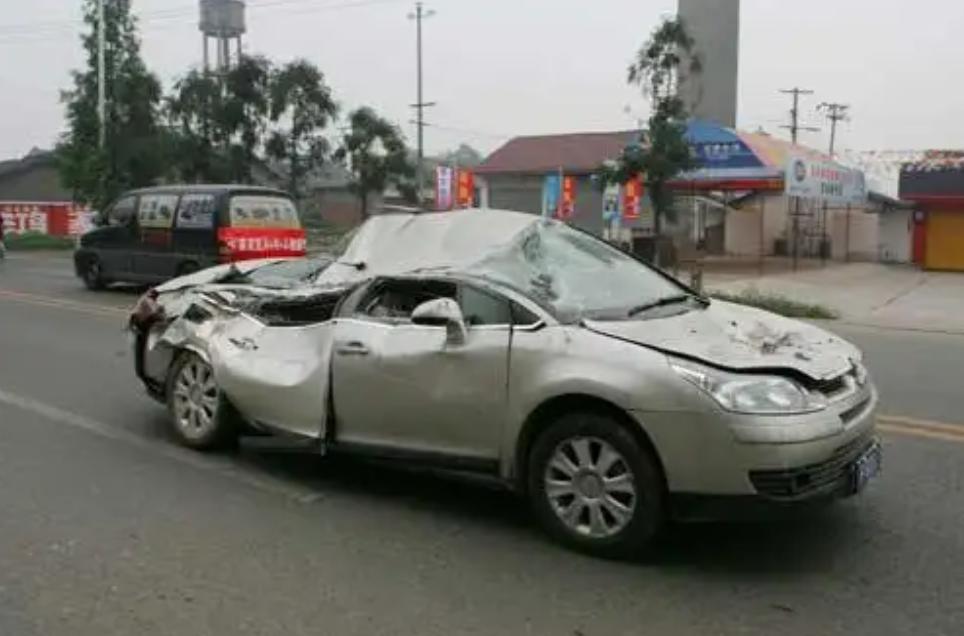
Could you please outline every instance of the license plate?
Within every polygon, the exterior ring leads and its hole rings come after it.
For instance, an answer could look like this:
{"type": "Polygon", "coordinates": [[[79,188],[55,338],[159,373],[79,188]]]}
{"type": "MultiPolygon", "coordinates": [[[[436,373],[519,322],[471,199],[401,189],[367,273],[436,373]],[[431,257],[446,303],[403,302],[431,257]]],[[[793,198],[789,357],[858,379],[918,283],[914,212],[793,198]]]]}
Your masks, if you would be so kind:
{"type": "Polygon", "coordinates": [[[870,480],[877,476],[881,472],[882,458],[881,448],[879,444],[875,443],[857,459],[852,466],[852,492],[855,493],[862,491],[870,480]]]}

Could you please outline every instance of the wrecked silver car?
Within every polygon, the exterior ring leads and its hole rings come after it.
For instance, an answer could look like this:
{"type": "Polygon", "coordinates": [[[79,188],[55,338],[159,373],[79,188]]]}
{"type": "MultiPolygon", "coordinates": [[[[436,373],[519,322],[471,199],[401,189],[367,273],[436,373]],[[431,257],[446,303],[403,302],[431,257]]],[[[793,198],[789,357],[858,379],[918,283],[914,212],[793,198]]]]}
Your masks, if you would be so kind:
{"type": "Polygon", "coordinates": [[[333,259],[302,266],[309,274],[293,285],[270,285],[258,280],[257,271],[274,263],[243,263],[203,271],[159,286],[142,299],[131,321],[137,334],[137,373],[151,394],[168,405],[174,432],[188,447],[208,449],[231,443],[245,430],[278,431],[316,440],[321,453],[355,453],[485,473],[528,495],[538,518],[553,535],[574,546],[598,554],[622,554],[647,545],[668,518],[715,517],[758,505],[785,507],[857,494],[880,469],[880,448],[873,434],[877,395],[855,347],[818,328],[750,308],[709,299],[593,237],[555,221],[508,211],[473,210],[456,213],[381,215],[368,220],[333,259]]]}

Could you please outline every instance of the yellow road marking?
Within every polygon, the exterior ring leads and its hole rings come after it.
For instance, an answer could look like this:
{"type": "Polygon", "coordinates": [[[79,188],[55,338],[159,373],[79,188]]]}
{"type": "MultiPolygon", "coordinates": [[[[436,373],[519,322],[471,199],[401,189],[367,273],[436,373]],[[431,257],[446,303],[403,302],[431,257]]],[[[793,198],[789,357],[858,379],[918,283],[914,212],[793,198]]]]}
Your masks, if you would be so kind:
{"type": "Polygon", "coordinates": [[[931,439],[960,443],[964,443],[964,434],[958,434],[944,433],[927,429],[917,429],[913,427],[908,427],[884,424],[878,424],[878,430],[887,433],[899,435],[931,439]]]}
{"type": "Polygon", "coordinates": [[[80,312],[100,317],[115,317],[127,315],[129,311],[121,308],[62,300],[57,298],[36,294],[0,289],[0,299],[5,299],[25,303],[80,312]]]}
{"type": "Polygon", "coordinates": [[[964,435],[964,424],[958,424],[958,425],[930,420],[903,416],[887,415],[880,415],[876,418],[879,424],[891,426],[898,428],[907,428],[928,430],[934,432],[955,435],[964,435]]]}

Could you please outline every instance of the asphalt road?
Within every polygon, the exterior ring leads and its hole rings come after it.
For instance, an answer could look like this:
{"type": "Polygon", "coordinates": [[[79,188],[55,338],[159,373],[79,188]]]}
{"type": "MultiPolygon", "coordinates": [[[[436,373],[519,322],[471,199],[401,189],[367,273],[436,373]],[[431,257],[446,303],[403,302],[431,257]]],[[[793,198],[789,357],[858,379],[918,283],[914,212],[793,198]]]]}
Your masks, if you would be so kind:
{"type": "Polygon", "coordinates": [[[142,395],[132,376],[122,329],[123,309],[136,298],[134,291],[85,292],[69,272],[69,261],[30,256],[0,263],[0,635],[218,634],[540,634],[596,636],[614,634],[897,634],[960,635],[964,629],[964,413],[959,409],[964,337],[833,327],[862,346],[883,394],[885,473],[860,497],[793,523],[672,527],[658,556],[645,563],[611,563],[576,555],[549,543],[531,524],[522,504],[508,494],[456,479],[312,457],[261,443],[229,456],[201,456],[177,448],[165,433],[163,409],[142,395]]]}

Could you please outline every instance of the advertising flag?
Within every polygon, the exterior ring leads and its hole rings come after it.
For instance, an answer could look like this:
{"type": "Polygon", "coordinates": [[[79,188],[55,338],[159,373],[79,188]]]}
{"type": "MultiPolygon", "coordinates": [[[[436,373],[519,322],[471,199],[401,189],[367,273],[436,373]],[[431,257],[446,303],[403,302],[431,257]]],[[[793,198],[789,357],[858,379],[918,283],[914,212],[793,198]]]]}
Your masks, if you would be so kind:
{"type": "Polygon", "coordinates": [[[461,209],[474,207],[475,190],[474,183],[474,174],[469,170],[463,170],[461,169],[457,171],[457,185],[456,206],[461,209]]]}
{"type": "Polygon", "coordinates": [[[454,201],[453,194],[453,168],[439,165],[436,169],[436,209],[442,211],[452,209],[454,201]]]}

